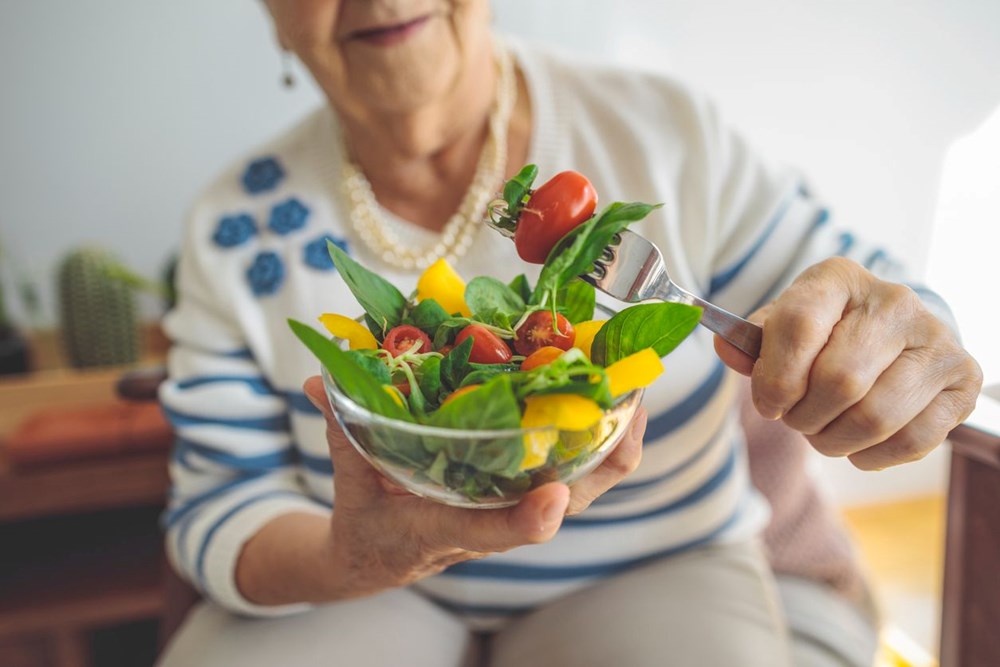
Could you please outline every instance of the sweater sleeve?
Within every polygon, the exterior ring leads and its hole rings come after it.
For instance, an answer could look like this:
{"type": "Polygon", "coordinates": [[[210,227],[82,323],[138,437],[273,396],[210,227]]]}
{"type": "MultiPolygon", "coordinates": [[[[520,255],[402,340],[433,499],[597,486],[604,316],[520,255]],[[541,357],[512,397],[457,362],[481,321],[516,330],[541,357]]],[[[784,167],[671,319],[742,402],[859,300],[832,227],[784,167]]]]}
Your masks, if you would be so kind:
{"type": "Polygon", "coordinates": [[[226,280],[205,255],[213,251],[206,239],[199,239],[196,225],[189,225],[177,272],[178,302],[163,324],[173,343],[168,360],[169,379],[160,388],[160,402],[175,430],[176,440],[170,463],[172,487],[164,519],[168,556],[175,569],[206,596],[233,612],[257,616],[271,616],[294,612],[306,605],[267,607],[252,604],[241,595],[235,583],[235,567],[243,545],[265,524],[281,514],[296,512],[328,513],[330,509],[308,497],[295,471],[296,453],[290,433],[286,397],[274,390],[254,360],[232,310],[232,299],[224,299],[218,286],[226,280]]]}
{"type": "Polygon", "coordinates": [[[801,175],[792,170],[768,163],[755,153],[743,138],[722,124],[713,110],[705,113],[704,135],[710,173],[708,197],[711,203],[705,209],[715,214],[708,224],[716,233],[717,244],[712,257],[707,298],[722,307],[745,316],[775,298],[806,268],[829,257],[842,256],[857,262],[882,279],[908,284],[935,314],[954,328],[952,314],[940,297],[924,286],[884,248],[866,241],[862,236],[834,222],[827,208],[814,197],[801,175]]]}

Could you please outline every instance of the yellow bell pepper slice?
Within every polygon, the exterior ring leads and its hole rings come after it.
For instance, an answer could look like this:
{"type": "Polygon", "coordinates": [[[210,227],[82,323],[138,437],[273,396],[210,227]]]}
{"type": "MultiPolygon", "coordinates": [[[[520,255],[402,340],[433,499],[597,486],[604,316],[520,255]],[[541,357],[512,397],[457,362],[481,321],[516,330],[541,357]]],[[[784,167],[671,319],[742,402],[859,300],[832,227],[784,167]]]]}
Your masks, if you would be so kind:
{"type": "Polygon", "coordinates": [[[593,341],[601,327],[608,321],[606,320],[591,320],[574,324],[575,336],[573,347],[580,349],[590,361],[593,341]]]}
{"type": "Polygon", "coordinates": [[[471,316],[471,312],[464,299],[465,283],[456,271],[441,257],[428,267],[422,274],[417,282],[417,301],[433,297],[449,314],[457,312],[467,317],[471,316]]]}
{"type": "Polygon", "coordinates": [[[653,348],[646,348],[613,363],[605,369],[610,385],[610,391],[613,397],[617,397],[638,388],[648,386],[663,372],[664,368],[661,359],[653,348]]]}
{"type": "Polygon", "coordinates": [[[392,386],[388,385],[382,385],[383,389],[389,394],[397,405],[402,408],[406,408],[406,405],[403,399],[399,390],[392,386]]]}
{"type": "Polygon", "coordinates": [[[345,316],[333,313],[327,313],[320,316],[319,320],[332,335],[348,341],[351,350],[368,349],[378,349],[378,343],[373,334],[364,326],[355,320],[345,316]]]}
{"type": "Polygon", "coordinates": [[[528,470],[544,464],[551,449],[559,440],[558,430],[577,431],[588,429],[600,420],[603,414],[602,410],[593,400],[574,394],[552,394],[526,397],[525,409],[521,422],[523,428],[553,427],[555,428],[523,435],[525,453],[520,466],[520,470],[528,470]]]}

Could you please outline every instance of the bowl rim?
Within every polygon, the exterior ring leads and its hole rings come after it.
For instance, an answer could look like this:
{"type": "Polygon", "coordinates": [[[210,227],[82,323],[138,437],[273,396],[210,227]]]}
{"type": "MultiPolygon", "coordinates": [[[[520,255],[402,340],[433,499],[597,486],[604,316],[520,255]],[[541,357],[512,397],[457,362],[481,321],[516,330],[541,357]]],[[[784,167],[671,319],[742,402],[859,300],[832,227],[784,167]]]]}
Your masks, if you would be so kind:
{"type": "MultiPolygon", "coordinates": [[[[552,432],[560,433],[584,432],[588,429],[577,431],[570,431],[551,426],[510,429],[456,429],[422,424],[399,420],[375,413],[356,403],[343,392],[325,366],[321,364],[321,376],[329,399],[341,403],[350,412],[371,422],[420,435],[427,435],[451,438],[490,438],[521,437],[528,434],[552,432]]],[[[615,399],[612,409],[601,411],[605,414],[619,405],[632,400],[641,401],[645,388],[637,388],[615,399]]]]}

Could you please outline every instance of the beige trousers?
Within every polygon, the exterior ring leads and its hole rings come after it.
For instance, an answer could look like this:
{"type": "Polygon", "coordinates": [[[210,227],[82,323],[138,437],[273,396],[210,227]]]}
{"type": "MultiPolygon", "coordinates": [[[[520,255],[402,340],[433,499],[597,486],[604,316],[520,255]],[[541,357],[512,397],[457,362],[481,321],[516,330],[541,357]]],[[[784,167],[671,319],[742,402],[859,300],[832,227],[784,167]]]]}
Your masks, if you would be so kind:
{"type": "Polygon", "coordinates": [[[675,665],[685,667],[858,667],[871,665],[876,643],[876,631],[865,615],[821,585],[802,580],[775,581],[757,543],[708,546],[641,567],[564,598],[508,624],[503,630],[488,636],[471,633],[461,621],[410,590],[397,590],[368,598],[323,606],[301,615],[277,619],[254,620],[235,617],[207,602],[194,610],[166,650],[158,667],[370,667],[586,667],[675,665]]]}

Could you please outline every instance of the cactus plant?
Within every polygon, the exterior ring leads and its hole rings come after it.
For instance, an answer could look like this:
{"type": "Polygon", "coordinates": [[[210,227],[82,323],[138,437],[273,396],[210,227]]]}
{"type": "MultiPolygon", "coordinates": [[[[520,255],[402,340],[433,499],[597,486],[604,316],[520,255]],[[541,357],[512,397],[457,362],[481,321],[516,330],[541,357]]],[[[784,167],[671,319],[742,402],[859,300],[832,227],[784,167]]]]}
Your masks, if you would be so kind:
{"type": "Polygon", "coordinates": [[[109,251],[99,248],[79,248],[69,253],[60,264],[58,272],[58,285],[63,339],[70,363],[76,367],[122,365],[135,362],[139,355],[139,331],[136,298],[133,288],[114,276],[122,265],[109,251]]]}

